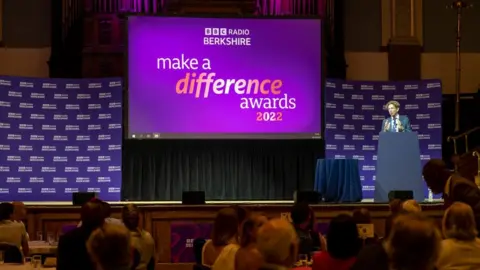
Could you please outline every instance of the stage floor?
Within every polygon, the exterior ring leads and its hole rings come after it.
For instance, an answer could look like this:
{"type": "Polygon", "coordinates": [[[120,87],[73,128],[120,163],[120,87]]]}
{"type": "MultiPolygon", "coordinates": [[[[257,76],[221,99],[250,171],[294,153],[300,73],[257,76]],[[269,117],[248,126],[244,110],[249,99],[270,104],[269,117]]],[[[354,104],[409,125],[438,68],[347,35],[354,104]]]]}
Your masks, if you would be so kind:
{"type": "MultiPolygon", "coordinates": [[[[294,200],[267,200],[249,201],[245,200],[227,201],[218,201],[206,201],[206,205],[230,205],[234,204],[249,205],[290,205],[294,204],[294,200]]],[[[108,201],[112,205],[123,205],[132,203],[138,205],[181,205],[181,201],[108,201]]],[[[375,203],[373,199],[365,199],[358,203],[323,203],[317,204],[326,206],[330,205],[339,206],[339,205],[346,206],[377,205],[385,205],[388,203],[375,203]]],[[[72,202],[64,202],[25,202],[25,205],[32,206],[72,206],[72,202]]],[[[426,200],[420,204],[435,204],[442,203],[444,199],[434,199],[432,200],[426,200]]]]}

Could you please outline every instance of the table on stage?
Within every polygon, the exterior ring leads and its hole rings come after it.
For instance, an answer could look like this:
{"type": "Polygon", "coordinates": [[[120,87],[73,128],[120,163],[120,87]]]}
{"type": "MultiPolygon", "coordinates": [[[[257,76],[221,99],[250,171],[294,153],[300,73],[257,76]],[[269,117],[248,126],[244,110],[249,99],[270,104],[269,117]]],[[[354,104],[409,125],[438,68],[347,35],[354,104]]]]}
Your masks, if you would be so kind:
{"type": "Polygon", "coordinates": [[[360,179],[358,160],[354,159],[318,159],[316,164],[315,183],[314,190],[320,193],[326,202],[360,202],[362,199],[362,187],[360,179]]]}

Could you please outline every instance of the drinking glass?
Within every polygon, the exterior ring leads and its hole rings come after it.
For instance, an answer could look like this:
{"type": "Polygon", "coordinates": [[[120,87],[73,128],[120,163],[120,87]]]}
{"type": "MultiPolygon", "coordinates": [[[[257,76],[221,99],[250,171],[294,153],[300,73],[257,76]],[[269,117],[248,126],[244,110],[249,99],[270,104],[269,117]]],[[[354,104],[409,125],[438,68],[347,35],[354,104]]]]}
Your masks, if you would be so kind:
{"type": "Polygon", "coordinates": [[[53,245],[55,242],[55,234],[51,232],[48,232],[47,235],[47,241],[49,245],[53,245]]]}
{"type": "Polygon", "coordinates": [[[36,240],[39,241],[43,241],[43,233],[41,231],[37,231],[36,236],[36,240]]]}
{"type": "Polygon", "coordinates": [[[32,263],[33,269],[40,269],[41,267],[41,257],[40,255],[36,255],[32,257],[32,263]]]}
{"type": "Polygon", "coordinates": [[[302,266],[307,266],[308,264],[308,256],[305,254],[299,254],[298,257],[298,261],[301,265],[302,266]]]}
{"type": "Polygon", "coordinates": [[[4,262],[4,251],[0,251],[0,264],[3,264],[4,262]]]}

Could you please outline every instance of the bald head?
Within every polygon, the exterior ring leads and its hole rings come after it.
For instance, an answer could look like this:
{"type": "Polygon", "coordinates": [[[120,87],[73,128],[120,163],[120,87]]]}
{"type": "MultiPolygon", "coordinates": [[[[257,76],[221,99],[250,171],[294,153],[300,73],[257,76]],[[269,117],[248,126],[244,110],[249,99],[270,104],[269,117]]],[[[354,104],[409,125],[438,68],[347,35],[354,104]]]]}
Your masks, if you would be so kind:
{"type": "Polygon", "coordinates": [[[19,201],[16,201],[12,202],[12,204],[14,207],[14,220],[20,221],[26,218],[26,209],[24,203],[19,201]]]}
{"type": "Polygon", "coordinates": [[[419,205],[417,201],[413,200],[408,200],[404,202],[403,202],[402,206],[402,210],[405,212],[410,213],[418,213],[422,211],[422,209],[420,205],[419,205]]]}
{"type": "Polygon", "coordinates": [[[285,220],[277,219],[272,219],[261,227],[258,232],[257,239],[257,247],[267,263],[277,264],[290,267],[295,262],[298,250],[298,238],[295,229],[290,223],[285,220]]]}
{"type": "Polygon", "coordinates": [[[84,227],[90,229],[95,229],[101,226],[104,222],[104,218],[105,218],[103,209],[102,205],[103,206],[101,202],[92,201],[86,203],[82,206],[81,213],[82,227],[84,227]]]}

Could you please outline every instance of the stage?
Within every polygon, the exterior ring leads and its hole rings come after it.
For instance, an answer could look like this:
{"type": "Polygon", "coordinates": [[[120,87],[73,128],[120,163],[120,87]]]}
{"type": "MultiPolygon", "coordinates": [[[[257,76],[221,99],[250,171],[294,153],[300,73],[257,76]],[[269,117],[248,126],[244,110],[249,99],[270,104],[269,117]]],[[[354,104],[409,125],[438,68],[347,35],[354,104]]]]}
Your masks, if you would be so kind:
{"type": "MultiPolygon", "coordinates": [[[[158,260],[159,264],[157,269],[177,270],[191,269],[193,254],[192,239],[199,237],[209,237],[213,220],[219,209],[234,204],[243,206],[254,212],[260,212],[271,218],[279,217],[288,219],[293,201],[210,201],[203,205],[183,205],[179,202],[151,201],[133,202],[112,202],[113,217],[120,218],[122,205],[129,203],[140,205],[141,213],[141,226],[151,233],[155,240],[158,260]]],[[[60,232],[63,226],[77,224],[80,219],[80,207],[66,203],[52,202],[39,204],[27,203],[27,218],[25,222],[29,235],[34,236],[40,231],[45,235],[49,232],[60,232]]],[[[366,208],[370,210],[376,232],[380,237],[384,235],[385,218],[390,214],[388,204],[382,203],[377,203],[361,202],[363,203],[345,204],[333,203],[312,205],[314,210],[317,224],[317,229],[324,233],[331,218],[341,213],[347,213],[359,208],[366,208]]],[[[439,222],[443,215],[443,203],[439,202],[421,203],[424,212],[439,222]]]]}

